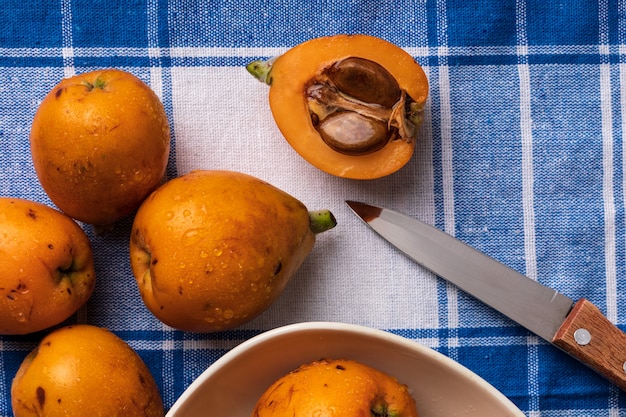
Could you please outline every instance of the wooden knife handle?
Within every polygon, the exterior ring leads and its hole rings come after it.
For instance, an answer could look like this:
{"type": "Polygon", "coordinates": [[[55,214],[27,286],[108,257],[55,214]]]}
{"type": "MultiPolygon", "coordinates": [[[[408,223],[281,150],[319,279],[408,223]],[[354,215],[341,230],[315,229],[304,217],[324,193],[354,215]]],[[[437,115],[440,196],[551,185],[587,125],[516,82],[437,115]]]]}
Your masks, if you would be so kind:
{"type": "Polygon", "coordinates": [[[582,362],[586,364],[626,392],[626,334],[609,321],[595,305],[585,299],[581,299],[576,304],[557,332],[552,343],[582,362]]]}

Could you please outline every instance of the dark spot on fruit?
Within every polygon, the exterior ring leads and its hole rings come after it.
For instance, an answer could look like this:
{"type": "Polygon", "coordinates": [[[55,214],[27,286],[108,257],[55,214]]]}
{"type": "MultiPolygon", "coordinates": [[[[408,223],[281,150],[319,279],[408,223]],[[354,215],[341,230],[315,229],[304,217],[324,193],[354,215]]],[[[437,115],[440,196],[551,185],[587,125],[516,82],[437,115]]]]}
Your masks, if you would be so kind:
{"type": "Polygon", "coordinates": [[[58,99],[59,99],[59,98],[62,94],[64,90],[65,89],[59,88],[58,88],[55,93],[55,98],[58,99]]]}
{"type": "Polygon", "coordinates": [[[36,220],[38,216],[36,211],[32,209],[28,209],[27,214],[27,216],[35,220],[36,220]]]}
{"type": "Polygon", "coordinates": [[[183,288],[180,286],[179,285],[178,290],[179,295],[182,295],[183,293],[183,288]]]}
{"type": "Polygon", "coordinates": [[[336,369],[341,370],[342,370],[342,371],[346,369],[343,365],[336,365],[336,369]]]}
{"type": "Polygon", "coordinates": [[[139,380],[142,386],[145,386],[146,385],[146,381],[143,375],[144,374],[139,373],[138,376],[139,376],[139,380]]]}
{"type": "Polygon", "coordinates": [[[62,400],[59,398],[57,400],[58,405],[59,404],[60,404],[62,400]]]}
{"type": "Polygon", "coordinates": [[[12,301],[16,299],[15,298],[12,294],[8,294],[6,297],[7,299],[12,301]]]}
{"type": "Polygon", "coordinates": [[[45,390],[41,387],[40,386],[36,388],[36,394],[37,400],[41,408],[43,408],[45,401],[45,390]]]}
{"type": "Polygon", "coordinates": [[[48,248],[52,250],[53,248],[54,250],[54,245],[51,243],[47,245],[48,248]]]}
{"type": "Polygon", "coordinates": [[[156,265],[158,263],[158,259],[157,258],[153,258],[151,263],[153,264],[151,265],[156,265]]]}
{"type": "Polygon", "coordinates": [[[72,295],[71,287],[70,289],[69,286],[66,290],[68,294],[68,295],[72,295]]]}
{"type": "Polygon", "coordinates": [[[277,265],[275,266],[274,271],[274,275],[278,275],[282,269],[282,262],[279,261],[277,265]]]}

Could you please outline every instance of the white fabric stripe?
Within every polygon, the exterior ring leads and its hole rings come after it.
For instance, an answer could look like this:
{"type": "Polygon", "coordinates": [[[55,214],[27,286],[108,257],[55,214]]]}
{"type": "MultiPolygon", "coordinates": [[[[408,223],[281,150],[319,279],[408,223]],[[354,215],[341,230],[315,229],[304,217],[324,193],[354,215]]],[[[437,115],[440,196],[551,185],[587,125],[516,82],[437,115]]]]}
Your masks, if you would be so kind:
{"type": "MultiPolygon", "coordinates": [[[[446,2],[442,0],[437,0],[437,22],[438,50],[439,63],[438,72],[440,103],[441,151],[444,223],[444,230],[453,236],[455,235],[455,223],[453,179],[453,153],[451,129],[452,123],[450,93],[449,69],[447,63],[448,50],[447,45],[447,20],[446,2]]],[[[458,288],[448,283],[446,287],[447,305],[447,327],[451,333],[452,337],[448,339],[448,354],[453,360],[458,360],[458,337],[456,337],[456,330],[459,326],[458,297],[458,288]]]]}
{"type": "MultiPolygon", "coordinates": [[[[63,48],[60,50],[63,57],[64,73],[64,78],[68,78],[75,75],[74,60],[74,52],[72,48],[73,41],[72,30],[72,0],[63,0],[61,6],[62,21],[61,24],[62,38],[63,48]]],[[[88,317],[88,307],[89,303],[86,303],[77,310],[75,318],[77,323],[82,324],[86,324],[89,322],[88,317]]]]}
{"type": "MultiPolygon", "coordinates": [[[[428,183],[427,189],[429,193],[428,197],[428,204],[424,207],[428,210],[423,212],[424,220],[430,224],[434,224],[436,215],[435,198],[435,182],[433,165],[432,128],[432,94],[429,94],[424,110],[424,121],[422,128],[424,131],[424,137],[431,139],[426,141],[421,141],[426,147],[421,149],[421,153],[418,153],[417,157],[422,158],[424,163],[419,166],[427,167],[425,172],[420,173],[421,177],[427,179],[428,183]]],[[[431,67],[425,67],[423,68],[428,80],[431,80],[431,67]]]]}
{"type": "Polygon", "coordinates": [[[529,335],[526,342],[528,349],[528,376],[529,404],[529,412],[528,417],[539,417],[542,415],[540,410],[539,399],[539,385],[538,380],[539,370],[538,347],[538,337],[534,335],[529,335]]]}
{"type": "Polygon", "coordinates": [[[451,129],[452,123],[452,117],[450,95],[449,69],[447,65],[439,65],[438,72],[440,103],[441,145],[442,169],[444,216],[444,228],[446,232],[454,236],[455,234],[455,223],[453,177],[453,158],[452,135],[451,129]]]}
{"type": "MultiPolygon", "coordinates": [[[[604,0],[599,2],[599,51],[602,55],[600,67],[600,97],[602,120],[603,162],[603,191],[605,238],[605,249],[606,311],[606,316],[612,323],[617,323],[617,287],[616,254],[616,229],[614,183],[614,148],[611,87],[611,66],[607,55],[610,53],[608,20],[609,8],[608,1],[604,0]]],[[[609,402],[609,416],[619,416],[619,390],[613,386],[610,391],[609,402]]]]}
{"type": "MultiPolygon", "coordinates": [[[[611,68],[609,63],[600,63],[600,97],[602,121],[603,159],[603,189],[605,240],[605,261],[607,318],[614,323],[617,321],[617,302],[616,298],[617,292],[615,227],[615,206],[613,186],[614,182],[614,174],[613,145],[611,83],[610,74],[611,68]]],[[[606,26],[606,10],[602,12],[606,5],[601,8],[601,29],[606,26]]],[[[606,36],[601,34],[601,38],[606,36]]]]}
{"type": "MultiPolygon", "coordinates": [[[[160,351],[172,351],[177,350],[190,351],[223,350],[229,350],[250,339],[233,339],[229,340],[213,339],[208,339],[188,340],[172,341],[134,339],[125,341],[132,347],[137,350],[160,351]]],[[[533,346],[548,345],[548,343],[533,335],[529,337],[525,336],[480,337],[464,338],[465,339],[452,338],[447,345],[453,344],[457,347],[512,346],[533,346]]],[[[441,339],[434,337],[425,337],[413,338],[406,336],[409,339],[432,349],[436,349],[440,347],[441,339]]],[[[4,351],[20,351],[23,349],[7,349],[8,343],[4,342],[5,346],[4,351]]]]}
{"type": "MultiPolygon", "coordinates": [[[[626,63],[619,63],[620,89],[620,96],[621,112],[622,116],[621,121],[622,143],[622,169],[626,168],[626,63]]],[[[623,175],[622,182],[622,188],[624,196],[624,205],[626,205],[626,175],[623,175]]],[[[614,323],[618,323],[617,317],[614,323]]]]}
{"type": "Polygon", "coordinates": [[[158,97],[163,101],[163,85],[162,68],[159,66],[150,66],[150,86],[158,97]]]}
{"type": "MultiPolygon", "coordinates": [[[[129,57],[161,56],[166,54],[173,58],[201,58],[275,56],[285,52],[288,48],[262,47],[245,47],[241,48],[221,47],[181,47],[161,48],[153,45],[146,48],[126,47],[112,48],[105,47],[83,48],[72,48],[64,42],[64,48],[0,48],[0,56],[7,57],[30,57],[34,58],[57,57],[65,53],[68,57],[108,57],[112,56],[129,57]]],[[[579,55],[583,54],[594,55],[601,53],[613,53],[626,54],[626,44],[618,45],[603,45],[603,51],[598,50],[598,46],[588,45],[532,45],[526,46],[528,55],[579,55]]],[[[447,47],[446,56],[467,56],[519,55],[518,46],[486,46],[484,47],[447,47]]],[[[404,47],[403,49],[415,57],[424,57],[435,56],[440,52],[439,48],[419,47],[404,47]]],[[[69,4],[72,0],[64,0],[69,4]]],[[[71,21],[71,16],[66,17],[71,21]]],[[[71,33],[66,35],[71,37],[71,33]]],[[[71,25],[70,21],[66,24],[71,25]]]]}
{"type": "MultiPolygon", "coordinates": [[[[526,28],[527,20],[525,0],[518,0],[516,6],[516,25],[519,62],[518,69],[520,100],[519,104],[520,110],[520,125],[522,162],[522,196],[524,236],[525,274],[533,280],[537,280],[536,237],[535,232],[536,227],[534,205],[534,180],[531,93],[530,70],[528,62],[528,55],[529,49],[526,28]]],[[[532,334],[528,339],[528,353],[527,358],[528,366],[529,417],[539,416],[539,384],[538,380],[539,370],[539,361],[537,345],[539,339],[532,334]]]]}
{"type": "MultiPolygon", "coordinates": [[[[163,390],[161,394],[165,403],[173,404],[176,399],[174,392],[175,390],[175,384],[173,378],[169,378],[168,375],[174,375],[178,371],[174,369],[174,352],[180,348],[174,341],[166,338],[165,340],[159,341],[157,346],[155,346],[155,350],[159,350],[163,352],[162,367],[163,365],[162,374],[162,382],[163,390]]],[[[162,328],[164,334],[173,334],[174,330],[163,323],[162,328]]],[[[132,348],[133,344],[129,343],[132,348]]],[[[143,344],[141,348],[145,348],[143,344]]]]}
{"type": "Polygon", "coordinates": [[[146,13],[147,22],[148,50],[149,56],[154,55],[151,53],[152,49],[159,47],[158,46],[158,29],[159,25],[158,18],[158,0],[147,0],[147,15],[146,13]]]}
{"type": "MultiPolygon", "coordinates": [[[[621,130],[622,148],[622,170],[624,171],[626,164],[626,64],[624,63],[624,59],[620,59],[620,63],[618,67],[619,71],[620,97],[621,130]]],[[[620,35],[620,40],[623,41],[626,35],[626,19],[623,17],[618,18],[618,32],[620,35]]],[[[622,171],[622,191],[624,200],[623,204],[626,205],[626,176],[622,171]]],[[[623,16],[626,12],[626,2],[618,2],[618,10],[619,16],[623,16]]],[[[620,54],[626,54],[626,47],[621,43],[619,50],[620,54]]],[[[619,317],[616,317],[614,323],[620,323],[619,317]]]]}
{"type": "Polygon", "coordinates": [[[522,192],[524,227],[525,269],[525,275],[534,280],[537,280],[537,271],[535,231],[534,192],[533,147],[530,84],[529,66],[526,64],[519,64],[518,68],[520,92],[520,124],[522,147],[522,192]]]}
{"type": "Polygon", "coordinates": [[[74,60],[74,52],[72,48],[73,42],[72,29],[73,31],[72,20],[72,4],[71,0],[63,0],[61,5],[62,9],[61,11],[62,17],[62,42],[63,44],[62,53],[64,64],[64,76],[67,78],[75,75],[74,60]]]}
{"type": "Polygon", "coordinates": [[[159,24],[158,19],[158,0],[149,0],[147,6],[148,46],[149,44],[148,55],[150,59],[150,86],[160,99],[163,100],[163,85],[162,70],[159,59],[160,57],[160,53],[158,47],[158,28],[159,24]]]}
{"type": "MultiPolygon", "coordinates": [[[[158,52],[155,57],[154,50],[158,45],[158,0],[148,0],[146,7],[147,31],[148,54],[150,63],[150,86],[157,96],[162,100],[163,96],[163,89],[162,70],[160,65],[158,52]]],[[[176,343],[171,340],[164,340],[160,348],[163,352],[162,367],[162,390],[161,394],[165,403],[173,404],[176,399],[175,388],[175,383],[173,378],[168,378],[168,375],[172,375],[176,372],[173,368],[174,352],[176,349],[176,343]]],[[[162,329],[167,333],[171,333],[173,329],[163,324],[162,329]]]]}

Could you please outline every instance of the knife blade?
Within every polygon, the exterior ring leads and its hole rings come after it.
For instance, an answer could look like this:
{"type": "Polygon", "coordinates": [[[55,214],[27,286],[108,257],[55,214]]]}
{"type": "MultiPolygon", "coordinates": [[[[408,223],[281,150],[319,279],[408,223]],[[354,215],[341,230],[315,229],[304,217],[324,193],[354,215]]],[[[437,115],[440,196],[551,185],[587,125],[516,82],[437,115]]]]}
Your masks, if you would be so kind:
{"type": "Polygon", "coordinates": [[[354,201],[345,201],[354,213],[378,234],[418,264],[453,284],[585,364],[626,392],[626,334],[605,317],[599,308],[584,298],[576,301],[540,283],[529,278],[435,227],[403,214],[389,209],[354,201]]]}

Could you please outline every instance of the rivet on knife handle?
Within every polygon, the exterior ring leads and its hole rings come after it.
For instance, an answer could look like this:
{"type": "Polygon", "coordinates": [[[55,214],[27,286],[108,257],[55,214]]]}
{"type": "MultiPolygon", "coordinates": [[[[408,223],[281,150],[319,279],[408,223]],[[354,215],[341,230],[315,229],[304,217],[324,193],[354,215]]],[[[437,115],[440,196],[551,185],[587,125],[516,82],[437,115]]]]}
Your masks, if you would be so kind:
{"type": "Polygon", "coordinates": [[[624,390],[626,390],[626,348],[626,334],[610,322],[595,305],[585,299],[580,299],[558,331],[553,340],[554,344],[576,358],[585,363],[624,390]]]}

